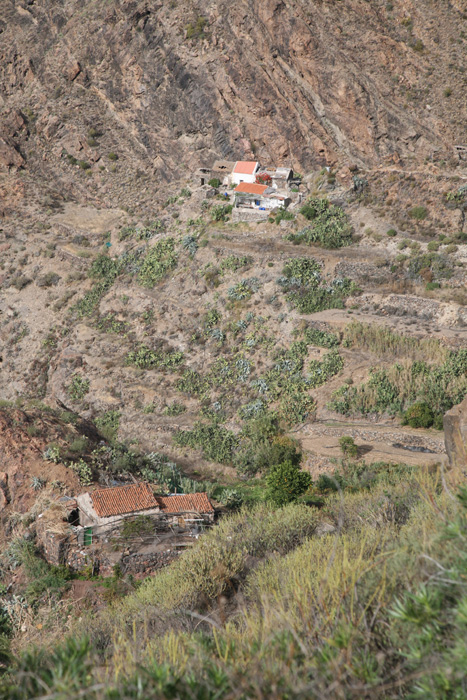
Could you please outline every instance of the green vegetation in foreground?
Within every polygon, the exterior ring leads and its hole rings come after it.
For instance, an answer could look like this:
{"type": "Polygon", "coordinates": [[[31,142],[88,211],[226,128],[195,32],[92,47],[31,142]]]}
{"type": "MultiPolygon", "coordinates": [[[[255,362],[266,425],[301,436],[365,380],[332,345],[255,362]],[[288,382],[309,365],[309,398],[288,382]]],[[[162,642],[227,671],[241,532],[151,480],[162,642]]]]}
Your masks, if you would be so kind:
{"type": "Polygon", "coordinates": [[[138,589],[93,616],[78,623],[72,635],[56,647],[26,651],[13,661],[1,682],[0,695],[11,700],[28,700],[45,696],[71,699],[80,695],[90,700],[141,700],[148,697],[187,700],[195,698],[242,700],[262,697],[300,699],[356,698],[446,700],[465,698],[465,669],[467,665],[467,490],[459,490],[456,499],[443,488],[437,472],[398,465],[367,465],[345,464],[340,472],[313,485],[322,497],[321,509],[295,504],[276,509],[266,504],[243,510],[223,520],[171,566],[143,582],[138,589]]]}

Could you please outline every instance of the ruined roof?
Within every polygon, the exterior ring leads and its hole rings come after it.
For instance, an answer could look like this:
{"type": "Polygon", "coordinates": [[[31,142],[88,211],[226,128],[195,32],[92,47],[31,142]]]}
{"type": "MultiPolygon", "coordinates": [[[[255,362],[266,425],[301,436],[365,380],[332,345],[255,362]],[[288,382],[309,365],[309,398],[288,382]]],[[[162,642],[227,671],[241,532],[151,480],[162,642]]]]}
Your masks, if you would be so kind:
{"type": "Polygon", "coordinates": [[[149,484],[145,483],[140,483],[108,488],[99,489],[89,494],[93,507],[99,517],[107,517],[135,512],[158,507],[158,503],[149,484]]]}
{"type": "Polygon", "coordinates": [[[258,195],[262,195],[268,188],[268,186],[255,183],[250,183],[242,182],[235,188],[234,192],[250,194],[258,195]]]}
{"type": "Polygon", "coordinates": [[[163,513],[168,513],[197,512],[198,513],[214,513],[214,509],[206,493],[197,493],[178,495],[174,495],[162,497],[157,497],[157,501],[163,513]]]}
{"type": "Polygon", "coordinates": [[[223,160],[218,160],[216,161],[215,161],[212,167],[212,171],[217,171],[227,173],[231,173],[235,165],[235,162],[231,161],[223,160]]]}
{"type": "Polygon", "coordinates": [[[249,174],[249,175],[253,174],[258,166],[258,162],[246,161],[237,161],[234,168],[233,172],[237,174],[249,174]]]}

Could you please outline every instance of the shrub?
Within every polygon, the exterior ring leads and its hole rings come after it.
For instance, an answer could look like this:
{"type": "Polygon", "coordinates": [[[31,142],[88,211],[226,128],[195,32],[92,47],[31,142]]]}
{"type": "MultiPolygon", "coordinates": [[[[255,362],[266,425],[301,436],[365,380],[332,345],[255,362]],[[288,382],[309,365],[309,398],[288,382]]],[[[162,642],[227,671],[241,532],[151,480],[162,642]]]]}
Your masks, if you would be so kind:
{"type": "Polygon", "coordinates": [[[60,462],[61,460],[60,454],[60,450],[59,446],[55,445],[51,445],[43,452],[42,456],[44,460],[52,462],[56,464],[60,462]]]}
{"type": "Polygon", "coordinates": [[[432,426],[434,421],[434,415],[430,406],[425,401],[419,401],[406,410],[403,416],[403,423],[413,428],[427,428],[432,426]]]}
{"type": "Polygon", "coordinates": [[[301,470],[300,467],[290,462],[284,462],[282,464],[271,466],[266,477],[266,481],[268,488],[268,494],[271,499],[276,505],[283,506],[296,500],[311,486],[311,478],[310,474],[301,470]]]}
{"type": "Polygon", "coordinates": [[[234,489],[224,489],[219,499],[222,504],[226,507],[230,509],[236,509],[240,508],[243,503],[243,496],[238,490],[234,489]]]}
{"type": "Polygon", "coordinates": [[[153,287],[176,267],[178,260],[178,256],[175,250],[175,242],[173,238],[165,238],[160,240],[153,246],[144,259],[139,272],[138,280],[141,285],[149,288],[153,287]]]}
{"type": "Polygon", "coordinates": [[[275,222],[278,226],[282,220],[293,220],[295,219],[295,215],[290,211],[284,208],[280,208],[280,209],[275,218],[275,222]]]}
{"type": "MultiPolygon", "coordinates": [[[[413,257],[408,264],[408,273],[411,278],[419,278],[423,279],[423,271],[429,271],[434,279],[449,279],[452,275],[453,269],[452,262],[448,257],[432,252],[419,255],[413,257]]],[[[425,280],[429,281],[433,280],[425,280]]]]}
{"type": "Polygon", "coordinates": [[[115,410],[109,410],[95,419],[95,424],[100,433],[106,440],[111,441],[115,439],[117,435],[119,427],[119,423],[121,415],[119,411],[115,410]]]}
{"type": "Polygon", "coordinates": [[[193,39],[204,38],[205,34],[204,33],[205,27],[208,21],[204,16],[198,16],[194,24],[190,22],[186,27],[186,39],[193,39]]]}
{"type": "Polygon", "coordinates": [[[137,350],[128,352],[125,360],[127,365],[133,365],[141,369],[159,369],[163,368],[172,369],[179,367],[182,363],[184,359],[184,353],[180,351],[174,351],[152,350],[145,345],[141,345],[137,350]]]}
{"type": "Polygon", "coordinates": [[[33,281],[29,278],[23,275],[18,275],[13,278],[11,284],[19,291],[20,291],[33,281]]]}
{"type": "Polygon", "coordinates": [[[93,482],[92,468],[82,459],[81,459],[76,462],[71,461],[66,466],[76,473],[79,479],[80,483],[84,486],[90,486],[93,482]]]}
{"type": "Polygon", "coordinates": [[[354,441],[354,439],[350,436],[343,436],[339,438],[339,445],[341,450],[344,457],[352,458],[356,458],[358,455],[358,448],[354,441]]]}
{"type": "Polygon", "coordinates": [[[68,394],[72,400],[78,401],[84,398],[84,396],[88,393],[90,384],[89,380],[85,378],[78,374],[72,375],[72,379],[67,389],[68,394]]]}
{"type": "Polygon", "coordinates": [[[229,288],[227,292],[229,299],[236,301],[241,301],[249,299],[252,295],[254,293],[258,291],[260,285],[259,278],[253,277],[239,282],[234,286],[229,288]]]}
{"type": "Polygon", "coordinates": [[[304,206],[300,209],[300,213],[307,219],[313,222],[311,226],[306,227],[296,234],[288,234],[287,239],[298,243],[302,242],[310,244],[318,244],[326,248],[337,248],[351,244],[352,229],[347,216],[341,207],[330,204],[327,199],[312,198],[307,201],[304,206]]]}
{"type": "Polygon", "coordinates": [[[347,278],[338,278],[334,280],[327,286],[321,286],[321,267],[314,259],[302,257],[289,260],[285,263],[283,270],[283,276],[278,279],[278,283],[287,294],[287,300],[302,313],[312,313],[332,308],[344,308],[344,298],[357,291],[355,284],[347,278]]]}
{"type": "Polygon", "coordinates": [[[183,446],[198,447],[202,449],[205,458],[218,463],[232,464],[234,451],[238,443],[238,440],[234,433],[215,423],[211,424],[196,423],[192,431],[180,431],[174,435],[174,442],[178,445],[183,446]]]}
{"type": "Polygon", "coordinates": [[[108,159],[111,161],[116,161],[118,160],[118,156],[115,152],[111,151],[108,155],[108,159]]]}
{"type": "Polygon", "coordinates": [[[397,231],[393,228],[392,228],[388,230],[386,234],[389,237],[395,237],[397,235],[397,231]]]}
{"type": "Polygon", "coordinates": [[[211,208],[210,213],[211,219],[216,222],[226,221],[234,206],[230,204],[226,205],[218,204],[220,205],[215,205],[211,208]]]}
{"type": "Polygon", "coordinates": [[[315,328],[306,328],[303,334],[306,342],[312,345],[322,347],[330,348],[334,347],[339,344],[339,340],[337,336],[333,333],[325,331],[320,330],[315,328]]]}
{"type": "Polygon", "coordinates": [[[163,415],[170,416],[178,416],[186,411],[186,407],[182,404],[174,401],[171,405],[167,405],[162,411],[163,415]]]}
{"type": "Polygon", "coordinates": [[[321,361],[317,360],[310,361],[309,368],[309,374],[308,378],[311,386],[313,388],[320,386],[326,382],[332,377],[339,373],[344,368],[344,362],[338,350],[331,350],[321,361]]]}
{"type": "Polygon", "coordinates": [[[82,453],[86,451],[89,442],[87,436],[79,436],[72,441],[69,446],[69,450],[74,453],[82,453]]]}
{"type": "Polygon", "coordinates": [[[417,220],[422,220],[426,219],[428,215],[428,211],[426,207],[422,206],[416,206],[411,209],[408,211],[410,217],[417,220]]]}
{"type": "Polygon", "coordinates": [[[219,188],[221,184],[221,181],[217,178],[211,178],[208,182],[209,186],[213,187],[214,188],[219,188]]]}
{"type": "Polygon", "coordinates": [[[246,267],[251,264],[252,260],[251,256],[237,256],[233,254],[223,259],[219,265],[218,269],[220,274],[224,275],[227,271],[231,272],[235,272],[242,267],[246,267]]]}
{"type": "Polygon", "coordinates": [[[78,163],[80,169],[85,170],[90,170],[91,166],[88,162],[83,160],[79,160],[78,163]]]}

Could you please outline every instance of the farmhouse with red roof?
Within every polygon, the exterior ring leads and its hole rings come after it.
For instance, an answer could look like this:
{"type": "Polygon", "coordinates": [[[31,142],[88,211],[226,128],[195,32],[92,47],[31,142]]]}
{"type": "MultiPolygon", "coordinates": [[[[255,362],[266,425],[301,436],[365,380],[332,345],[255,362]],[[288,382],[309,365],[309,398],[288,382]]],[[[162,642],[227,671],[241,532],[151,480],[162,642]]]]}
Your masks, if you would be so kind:
{"type": "Polygon", "coordinates": [[[166,496],[155,495],[152,485],[143,482],[139,483],[98,489],[80,494],[76,498],[79,515],[79,526],[87,532],[91,540],[93,532],[95,536],[101,536],[121,523],[125,519],[140,516],[148,516],[166,523],[180,524],[182,520],[187,522],[194,521],[213,522],[215,511],[206,493],[177,494],[166,496]]]}
{"type": "Polygon", "coordinates": [[[232,184],[237,185],[243,182],[248,183],[256,183],[256,174],[257,174],[260,166],[258,162],[254,161],[237,161],[233,170],[231,177],[232,184]]]}

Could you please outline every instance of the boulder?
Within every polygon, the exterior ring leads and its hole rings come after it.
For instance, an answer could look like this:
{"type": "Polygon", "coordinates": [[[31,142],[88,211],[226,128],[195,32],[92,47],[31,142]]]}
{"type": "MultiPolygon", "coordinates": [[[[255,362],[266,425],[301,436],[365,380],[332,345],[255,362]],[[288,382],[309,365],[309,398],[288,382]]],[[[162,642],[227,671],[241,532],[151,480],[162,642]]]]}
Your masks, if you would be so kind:
{"type": "Polygon", "coordinates": [[[8,490],[8,474],[5,472],[0,472],[0,512],[7,506],[9,502],[8,493],[7,488],[8,490]]]}
{"type": "Polygon", "coordinates": [[[444,427],[446,452],[447,452],[450,469],[459,469],[463,470],[467,468],[467,396],[462,402],[451,409],[444,415],[443,423],[444,427]]]}
{"type": "Polygon", "coordinates": [[[15,144],[4,139],[0,137],[0,165],[7,166],[21,167],[24,163],[24,159],[18,151],[15,144]]]}

